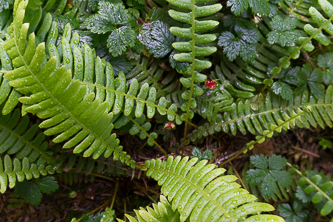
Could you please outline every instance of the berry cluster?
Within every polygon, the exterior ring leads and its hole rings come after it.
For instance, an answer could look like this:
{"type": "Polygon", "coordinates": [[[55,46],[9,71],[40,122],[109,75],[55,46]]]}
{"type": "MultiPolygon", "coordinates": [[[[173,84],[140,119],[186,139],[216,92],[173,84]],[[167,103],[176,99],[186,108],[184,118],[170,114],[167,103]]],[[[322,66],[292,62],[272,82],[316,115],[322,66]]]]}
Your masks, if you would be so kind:
{"type": "Polygon", "coordinates": [[[206,82],[205,80],[205,84],[210,90],[214,90],[216,88],[217,84],[218,83],[214,80],[210,81],[211,80],[207,80],[206,82]]]}

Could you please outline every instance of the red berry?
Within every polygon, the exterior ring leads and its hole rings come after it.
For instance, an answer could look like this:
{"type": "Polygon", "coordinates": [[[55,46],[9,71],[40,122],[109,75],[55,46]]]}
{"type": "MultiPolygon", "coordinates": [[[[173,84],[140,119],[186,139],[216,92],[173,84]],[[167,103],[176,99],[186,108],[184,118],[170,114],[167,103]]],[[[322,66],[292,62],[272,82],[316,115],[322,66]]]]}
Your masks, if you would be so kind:
{"type": "Polygon", "coordinates": [[[167,122],[164,127],[166,130],[171,130],[175,129],[176,126],[175,125],[173,122],[167,122]]]}
{"type": "Polygon", "coordinates": [[[211,80],[207,80],[205,83],[205,84],[210,90],[214,90],[216,88],[217,84],[218,83],[214,80],[210,81],[211,80]]]}

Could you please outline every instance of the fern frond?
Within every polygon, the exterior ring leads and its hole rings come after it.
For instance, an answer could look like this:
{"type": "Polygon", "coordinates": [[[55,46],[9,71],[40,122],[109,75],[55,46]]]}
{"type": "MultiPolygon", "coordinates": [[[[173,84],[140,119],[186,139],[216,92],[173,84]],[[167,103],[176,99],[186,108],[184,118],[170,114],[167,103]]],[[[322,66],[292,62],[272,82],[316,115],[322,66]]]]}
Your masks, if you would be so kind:
{"type": "Polygon", "coordinates": [[[1,64],[0,77],[1,84],[0,87],[0,105],[4,103],[5,103],[3,108],[2,110],[2,114],[5,115],[11,112],[15,107],[18,103],[18,99],[21,95],[19,92],[14,89],[9,85],[8,80],[3,78],[4,74],[1,71],[8,71],[12,70],[12,66],[11,61],[8,55],[4,49],[4,42],[1,38],[0,41],[0,58],[1,64]]]}
{"type": "MultiPolygon", "coordinates": [[[[176,222],[180,222],[180,216],[178,211],[176,210],[174,211],[171,206],[171,205],[166,198],[162,195],[160,197],[160,202],[156,203],[158,204],[153,204],[153,208],[149,207],[148,206],[147,210],[140,208],[140,210],[135,210],[136,215],[139,221],[147,222],[152,221],[168,222],[171,221],[176,222]]],[[[137,222],[137,220],[131,216],[126,214],[126,216],[130,222],[137,222]]],[[[124,220],[117,219],[117,220],[122,222],[124,220]]]]}
{"type": "MultiPolygon", "coordinates": [[[[183,104],[185,112],[182,116],[182,119],[186,121],[193,118],[194,114],[190,108],[195,108],[196,106],[195,100],[193,99],[193,95],[198,96],[202,95],[203,91],[196,83],[204,82],[207,78],[206,76],[196,71],[209,68],[213,64],[209,61],[203,60],[197,58],[210,55],[216,51],[216,47],[206,46],[197,46],[200,45],[204,45],[212,42],[216,39],[216,35],[212,34],[197,34],[211,29],[217,26],[219,22],[211,20],[198,20],[198,18],[206,17],[215,13],[221,10],[222,6],[221,4],[198,6],[195,4],[208,2],[208,0],[199,1],[189,0],[181,0],[179,1],[167,0],[173,5],[185,10],[187,12],[181,12],[174,10],[169,10],[169,15],[174,19],[183,23],[190,24],[190,28],[171,27],[170,29],[171,33],[178,37],[182,38],[191,39],[189,42],[176,42],[172,44],[174,48],[182,52],[174,55],[174,59],[180,62],[189,62],[190,64],[186,70],[176,70],[180,73],[191,77],[186,78],[182,77],[180,80],[184,87],[189,89],[182,94],[183,99],[188,101],[183,104]]],[[[187,121],[185,127],[185,133],[187,128],[187,121]]]]}
{"type": "MultiPolygon", "coordinates": [[[[309,13],[314,21],[319,27],[320,28],[315,28],[310,24],[306,24],[304,27],[305,32],[309,35],[313,36],[313,38],[322,44],[326,46],[330,44],[331,42],[330,37],[328,36],[333,34],[333,26],[332,22],[333,18],[333,6],[326,0],[318,0],[319,3],[323,11],[329,18],[330,19],[326,19],[315,7],[311,6],[309,9],[309,13]],[[324,31],[330,35],[328,35],[323,33],[322,30],[326,30],[324,31]]],[[[311,42],[312,41],[309,41],[304,49],[310,52],[314,49],[314,47],[311,42]]],[[[300,44],[301,43],[305,42],[306,38],[304,37],[299,39],[300,44]]]]}
{"type": "Polygon", "coordinates": [[[329,214],[333,211],[333,182],[331,181],[327,181],[326,177],[322,175],[322,176],[319,174],[311,175],[312,173],[307,172],[304,174],[297,170],[289,164],[289,166],[293,168],[302,178],[299,179],[298,184],[300,187],[296,188],[298,189],[296,196],[304,202],[307,202],[303,199],[303,195],[308,195],[311,197],[311,201],[315,204],[321,203],[323,204],[319,205],[320,213],[323,217],[329,214]],[[302,192],[299,191],[302,190],[302,192]]]}
{"type": "MultiPolygon", "coordinates": [[[[168,160],[162,163],[160,159],[154,160],[146,161],[147,176],[154,178],[162,186],[161,191],[168,199],[172,205],[172,211],[178,210],[180,217],[180,221],[185,221],[188,219],[192,221],[240,221],[245,219],[248,215],[255,214],[264,211],[271,211],[275,209],[270,205],[265,203],[252,202],[257,198],[251,195],[244,189],[238,188],[241,186],[234,182],[238,177],[233,176],[222,176],[226,169],[218,168],[212,164],[206,165],[208,161],[204,160],[196,164],[198,158],[188,159],[188,157],[182,158],[179,156],[174,159],[171,155],[168,160]]],[[[256,215],[246,219],[245,221],[253,221],[262,219],[264,221],[269,219],[272,221],[285,221],[278,216],[268,215],[256,215]]]]}
{"type": "Polygon", "coordinates": [[[28,158],[24,157],[22,161],[16,158],[13,161],[9,155],[5,155],[4,158],[0,158],[0,192],[3,193],[6,191],[7,187],[12,188],[14,187],[17,181],[21,182],[26,179],[29,180],[33,178],[38,178],[42,175],[45,176],[49,174],[54,174],[56,171],[51,164],[46,166],[42,164],[41,165],[37,165],[29,162],[28,158]]]}
{"type": "Polygon", "coordinates": [[[21,115],[19,109],[15,109],[13,112],[7,115],[1,115],[0,118],[0,156],[7,154],[11,155],[15,154],[16,158],[21,159],[25,157],[31,162],[37,161],[37,164],[48,163],[53,163],[53,159],[48,155],[49,151],[46,151],[48,147],[48,142],[45,138],[45,135],[39,132],[37,124],[30,126],[30,120],[28,116],[26,116],[19,120],[21,115]]]}
{"type": "Polygon", "coordinates": [[[84,156],[89,156],[93,154],[96,159],[105,151],[105,156],[109,157],[113,152],[125,159],[127,164],[134,164],[122,149],[115,134],[111,134],[113,127],[111,121],[113,114],[107,112],[108,104],[107,102],[100,104],[94,93],[89,93],[89,88],[83,85],[78,81],[72,81],[71,76],[71,72],[66,70],[65,66],[57,68],[57,59],[53,57],[47,60],[45,53],[45,43],[40,43],[36,48],[35,43],[36,42],[34,33],[29,34],[29,39],[26,46],[26,35],[29,25],[23,23],[27,1],[22,1],[19,5],[9,32],[12,38],[4,44],[5,49],[12,60],[15,69],[5,75],[10,81],[10,85],[16,88],[16,90],[24,94],[31,93],[31,95],[20,99],[21,102],[26,105],[25,111],[35,114],[42,119],[48,119],[41,123],[40,127],[49,129],[45,131],[45,135],[58,135],[53,141],[57,143],[70,139],[65,143],[64,148],[70,148],[74,147],[74,153],[79,153],[85,150],[84,156]]]}
{"type": "Polygon", "coordinates": [[[271,128],[271,124],[278,126],[284,122],[289,121],[291,116],[294,116],[294,113],[298,114],[298,109],[309,110],[295,120],[291,122],[290,127],[292,128],[296,127],[307,128],[320,126],[325,129],[325,125],[332,127],[333,115],[332,107],[333,103],[332,99],[333,95],[333,87],[329,86],[326,91],[325,95],[325,99],[319,99],[317,100],[306,91],[303,95],[295,95],[292,100],[288,101],[282,99],[272,93],[267,94],[258,111],[251,110],[251,103],[249,99],[244,102],[241,101],[236,104],[232,104],[232,108],[230,112],[226,112],[222,115],[218,114],[214,125],[206,124],[193,131],[192,135],[188,136],[193,142],[198,138],[221,131],[230,132],[235,135],[239,129],[245,135],[247,131],[253,134],[260,133],[262,136],[263,130],[271,128]]]}

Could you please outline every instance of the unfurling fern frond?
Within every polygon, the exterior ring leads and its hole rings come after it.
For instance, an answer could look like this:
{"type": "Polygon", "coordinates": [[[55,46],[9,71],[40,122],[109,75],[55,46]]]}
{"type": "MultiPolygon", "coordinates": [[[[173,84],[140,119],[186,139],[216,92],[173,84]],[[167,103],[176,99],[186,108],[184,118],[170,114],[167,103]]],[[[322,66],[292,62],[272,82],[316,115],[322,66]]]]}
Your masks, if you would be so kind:
{"type": "MultiPolygon", "coordinates": [[[[291,124],[287,126],[292,128],[296,127],[307,128],[319,126],[323,128],[326,126],[333,127],[333,112],[332,108],[333,100],[333,88],[331,85],[326,89],[325,98],[317,100],[306,91],[300,96],[296,95],[289,102],[280,98],[272,93],[268,93],[266,97],[259,106],[259,110],[257,111],[252,110],[250,99],[243,102],[241,101],[236,104],[232,104],[232,110],[221,115],[217,115],[216,119],[213,125],[206,124],[193,131],[193,133],[188,137],[193,141],[203,136],[207,136],[221,131],[230,132],[236,136],[237,130],[238,130],[245,134],[250,131],[254,136],[257,132],[262,135],[265,129],[272,130],[272,123],[275,130],[275,126],[283,125],[283,122],[290,122],[291,124]],[[304,113],[298,117],[299,112],[303,112],[304,113]],[[290,118],[294,116],[297,117],[296,119],[290,118]]],[[[283,127],[286,131],[288,128],[283,127]]]]}
{"type": "MultiPolygon", "coordinates": [[[[197,158],[189,160],[187,156],[183,159],[179,156],[174,159],[171,155],[164,163],[160,159],[147,161],[146,163],[147,175],[155,179],[162,186],[161,191],[167,197],[171,204],[173,212],[178,210],[180,217],[180,221],[234,221],[284,221],[281,217],[270,215],[256,215],[248,217],[249,215],[259,213],[263,211],[271,211],[275,209],[270,205],[265,203],[252,202],[257,198],[251,195],[244,189],[240,188],[240,185],[234,182],[238,178],[232,175],[226,176],[222,176],[226,169],[218,168],[213,164],[207,164],[208,160],[203,160],[196,164],[197,158]]],[[[153,210],[150,214],[156,215],[153,210]]]]}
{"type": "Polygon", "coordinates": [[[22,1],[17,7],[14,14],[14,21],[8,30],[12,38],[3,45],[12,61],[13,65],[16,69],[5,74],[6,78],[10,80],[10,85],[16,88],[16,90],[24,94],[30,93],[30,96],[19,99],[26,106],[25,111],[35,114],[42,119],[48,119],[41,123],[40,127],[49,129],[45,131],[45,135],[59,135],[53,140],[58,143],[70,139],[65,143],[64,148],[70,148],[74,147],[74,152],[79,153],[85,150],[84,156],[94,155],[97,159],[105,150],[105,156],[109,157],[112,153],[116,154],[115,158],[121,157],[128,165],[134,164],[122,149],[115,134],[111,134],[113,127],[111,121],[113,114],[107,112],[109,103],[105,102],[101,104],[98,98],[95,98],[95,93],[89,93],[89,88],[78,81],[71,80],[71,72],[66,70],[65,66],[57,68],[57,59],[53,57],[47,60],[45,53],[45,43],[41,43],[36,47],[35,45],[36,41],[34,33],[30,33],[28,41],[26,45],[26,35],[29,25],[23,23],[27,1],[22,1]]]}
{"type": "Polygon", "coordinates": [[[0,192],[3,193],[6,191],[7,187],[12,188],[14,187],[17,181],[21,182],[26,179],[30,180],[33,178],[39,178],[40,175],[45,176],[49,174],[54,174],[56,171],[52,165],[45,166],[44,164],[37,165],[29,162],[28,158],[24,157],[22,161],[16,158],[13,161],[10,156],[7,155],[0,159],[0,192]]]}

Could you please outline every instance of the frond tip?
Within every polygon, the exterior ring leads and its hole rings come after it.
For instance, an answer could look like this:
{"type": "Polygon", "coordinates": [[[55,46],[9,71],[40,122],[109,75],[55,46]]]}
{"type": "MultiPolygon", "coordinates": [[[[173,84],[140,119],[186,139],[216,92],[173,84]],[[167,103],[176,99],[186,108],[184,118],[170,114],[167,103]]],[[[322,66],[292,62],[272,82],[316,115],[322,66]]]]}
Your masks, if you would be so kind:
{"type": "Polygon", "coordinates": [[[263,211],[271,211],[275,209],[271,205],[264,203],[253,202],[257,198],[244,189],[240,188],[240,185],[234,181],[238,178],[232,175],[221,176],[226,170],[222,168],[218,168],[213,164],[207,164],[207,160],[203,160],[196,164],[197,158],[190,159],[187,157],[182,158],[179,156],[175,158],[169,156],[168,160],[163,163],[160,159],[154,160],[154,159],[146,162],[147,175],[155,179],[162,187],[162,192],[168,199],[172,205],[172,211],[178,210],[180,217],[180,221],[238,221],[242,220],[249,221],[273,221],[277,222],[284,221],[281,217],[270,215],[258,215],[247,217],[252,214],[256,214],[263,211]]]}

